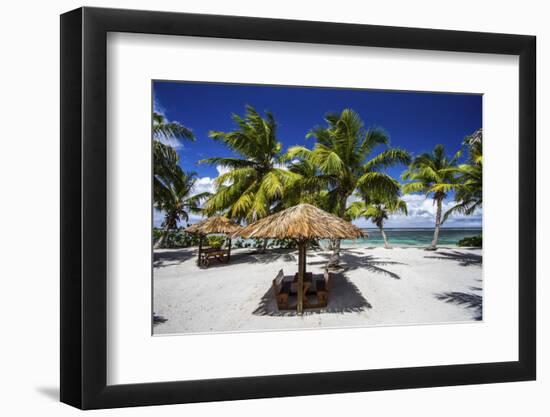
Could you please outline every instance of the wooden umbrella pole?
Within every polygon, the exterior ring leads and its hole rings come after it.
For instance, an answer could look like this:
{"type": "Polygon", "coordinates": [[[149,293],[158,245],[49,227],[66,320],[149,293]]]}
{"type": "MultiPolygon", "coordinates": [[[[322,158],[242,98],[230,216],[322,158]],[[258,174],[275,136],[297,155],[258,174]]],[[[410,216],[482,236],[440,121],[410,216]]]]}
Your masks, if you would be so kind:
{"type": "Polygon", "coordinates": [[[197,265],[199,265],[200,267],[201,259],[202,248],[203,236],[201,235],[199,235],[199,245],[198,256],[197,265]]]}
{"type": "Polygon", "coordinates": [[[303,296],[305,268],[305,259],[306,245],[305,241],[299,241],[298,245],[299,249],[299,255],[298,262],[299,260],[298,271],[298,280],[297,299],[298,297],[297,304],[297,310],[298,314],[303,314],[303,296]]]}

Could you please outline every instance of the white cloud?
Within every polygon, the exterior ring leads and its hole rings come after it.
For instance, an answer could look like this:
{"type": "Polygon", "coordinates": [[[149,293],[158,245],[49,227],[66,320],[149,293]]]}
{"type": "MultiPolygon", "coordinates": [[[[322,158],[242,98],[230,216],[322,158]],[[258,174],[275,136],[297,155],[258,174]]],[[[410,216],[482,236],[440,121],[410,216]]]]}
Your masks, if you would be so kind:
{"type": "Polygon", "coordinates": [[[207,177],[201,177],[196,180],[196,181],[194,185],[193,194],[199,194],[205,192],[210,192],[210,193],[214,192],[214,184],[215,178],[207,177]]]}
{"type": "Polygon", "coordinates": [[[184,148],[183,144],[182,143],[179,139],[166,137],[162,135],[158,135],[158,140],[162,143],[171,147],[176,150],[179,150],[184,148]]]}
{"type": "Polygon", "coordinates": [[[224,175],[225,174],[231,171],[230,170],[230,169],[226,167],[224,167],[220,165],[216,166],[216,168],[218,172],[218,176],[224,175]]]}
{"type": "MultiPolygon", "coordinates": [[[[408,194],[401,197],[407,203],[408,215],[400,214],[391,215],[385,223],[385,227],[433,227],[435,223],[436,206],[431,198],[427,198],[422,194],[408,194]]],[[[448,220],[444,223],[444,227],[480,227],[482,220],[482,210],[478,209],[473,215],[468,216],[457,213],[450,216],[448,220]]],[[[369,220],[359,219],[353,222],[360,227],[375,227],[369,220]]],[[[444,200],[442,208],[442,212],[444,213],[453,206],[454,202],[451,200],[444,200]]]]}
{"type": "MultiPolygon", "coordinates": [[[[435,223],[435,218],[437,207],[432,198],[427,198],[422,194],[408,194],[401,197],[407,204],[408,216],[401,214],[391,215],[387,222],[388,227],[432,227],[435,223]]],[[[477,227],[481,226],[482,212],[480,208],[472,215],[468,216],[458,213],[452,214],[444,224],[445,227],[477,227]]],[[[443,214],[454,205],[454,201],[450,200],[444,200],[442,207],[443,214]]]]}

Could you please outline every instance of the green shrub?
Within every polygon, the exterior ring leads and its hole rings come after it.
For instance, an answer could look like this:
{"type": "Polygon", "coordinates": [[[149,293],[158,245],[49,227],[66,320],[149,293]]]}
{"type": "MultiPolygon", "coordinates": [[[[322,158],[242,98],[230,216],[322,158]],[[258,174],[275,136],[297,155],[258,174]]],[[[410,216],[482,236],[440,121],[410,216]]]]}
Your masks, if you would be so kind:
{"type": "MultiPolygon", "coordinates": [[[[162,244],[161,248],[181,248],[193,246],[198,246],[198,237],[187,233],[182,229],[177,230],[169,231],[166,236],[162,244]]],[[[153,228],[153,241],[156,242],[159,240],[164,232],[163,230],[158,228],[153,228]]]]}
{"type": "Polygon", "coordinates": [[[269,247],[275,248],[288,249],[293,249],[297,247],[296,241],[293,239],[274,239],[270,241],[269,247]]]}
{"type": "Polygon", "coordinates": [[[207,246],[218,249],[221,248],[226,240],[226,237],[221,235],[211,235],[207,236],[206,241],[207,246]]]}
{"type": "Polygon", "coordinates": [[[463,247],[482,247],[482,235],[477,235],[479,236],[466,237],[458,241],[458,246],[463,247]]]}

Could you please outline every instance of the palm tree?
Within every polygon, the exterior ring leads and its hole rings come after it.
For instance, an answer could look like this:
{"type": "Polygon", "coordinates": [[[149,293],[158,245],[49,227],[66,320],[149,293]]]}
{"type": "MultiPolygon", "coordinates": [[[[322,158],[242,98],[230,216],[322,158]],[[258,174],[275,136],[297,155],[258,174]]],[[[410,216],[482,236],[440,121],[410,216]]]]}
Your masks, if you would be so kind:
{"type": "MultiPolygon", "coordinates": [[[[291,180],[287,182],[284,199],[279,202],[281,209],[291,207],[300,204],[310,204],[320,208],[326,211],[330,210],[328,198],[328,185],[327,178],[321,174],[315,165],[309,160],[301,159],[288,162],[288,170],[295,175],[291,180]]],[[[285,159],[289,156],[285,154],[285,159]]],[[[277,207],[275,211],[280,210],[277,207]]]]}
{"type": "Polygon", "coordinates": [[[352,203],[347,210],[347,214],[353,219],[363,217],[372,221],[379,229],[384,241],[384,245],[386,249],[391,249],[386,234],[383,228],[384,222],[391,214],[402,213],[407,215],[407,207],[406,202],[396,196],[388,197],[378,197],[370,198],[366,195],[363,201],[357,201],[352,203]]]}
{"type": "Polygon", "coordinates": [[[270,214],[273,204],[282,197],[285,191],[285,186],[295,174],[281,166],[281,150],[282,146],[277,139],[277,125],[273,115],[267,111],[264,118],[251,106],[246,106],[244,118],[234,113],[232,117],[236,125],[236,129],[230,132],[210,131],[209,137],[221,142],[239,156],[235,157],[213,157],[199,161],[199,163],[210,163],[230,170],[216,178],[215,182],[216,192],[209,198],[204,207],[206,214],[211,215],[215,213],[222,212],[234,220],[253,222],[270,214]]]}
{"type": "MultiPolygon", "coordinates": [[[[316,138],[317,142],[311,150],[301,146],[290,147],[286,157],[291,160],[296,158],[307,161],[319,171],[319,180],[326,183],[328,191],[326,198],[329,211],[344,219],[349,219],[346,213],[348,206],[348,199],[357,190],[376,192],[382,195],[392,195],[398,192],[399,184],[381,170],[390,166],[401,163],[406,165],[411,161],[408,152],[395,148],[390,148],[368,160],[376,146],[389,144],[389,137],[381,128],[372,128],[366,129],[359,115],[351,109],[345,109],[339,114],[330,113],[325,116],[326,126],[315,126],[306,136],[316,138]]],[[[340,240],[334,240],[333,245],[333,255],[329,263],[330,267],[339,265],[340,240]]]]}
{"type": "Polygon", "coordinates": [[[444,221],[454,212],[470,215],[474,213],[477,208],[482,206],[483,197],[482,194],[482,173],[483,169],[482,156],[482,130],[480,129],[471,135],[465,138],[464,144],[468,149],[468,162],[459,166],[456,170],[457,178],[457,185],[455,191],[455,200],[456,204],[448,210],[446,212],[443,219],[444,221]]]}
{"type": "Polygon", "coordinates": [[[191,130],[177,122],[168,122],[164,116],[154,111],[153,116],[153,167],[153,199],[155,204],[160,204],[164,198],[170,199],[170,183],[179,179],[183,173],[179,164],[179,158],[176,150],[166,141],[184,139],[191,140],[195,140],[194,136],[191,130]]]}
{"type": "MultiPolygon", "coordinates": [[[[223,213],[234,220],[252,222],[271,214],[284,195],[286,186],[296,175],[282,167],[281,144],[277,139],[277,125],[274,117],[271,112],[266,112],[264,119],[252,106],[246,105],[244,118],[234,113],[232,117],[236,125],[236,129],[230,132],[210,131],[209,136],[215,140],[222,142],[239,157],[213,157],[199,161],[199,163],[207,163],[229,169],[229,171],[217,177],[215,182],[216,192],[206,201],[204,208],[207,215],[218,213],[223,213]]],[[[265,251],[269,239],[264,239],[263,246],[261,252],[265,251]]]]}
{"type": "Polygon", "coordinates": [[[154,138],[158,140],[176,138],[182,138],[192,140],[194,140],[194,136],[191,130],[183,125],[177,122],[168,122],[165,117],[165,116],[157,112],[153,112],[153,134],[154,138]]]}
{"type": "Polygon", "coordinates": [[[161,247],[166,237],[171,230],[177,230],[179,222],[183,221],[187,222],[189,218],[189,213],[201,213],[200,203],[204,198],[208,197],[209,193],[205,193],[193,194],[195,182],[197,181],[196,173],[192,172],[186,174],[180,169],[178,176],[174,177],[171,182],[167,183],[166,192],[161,200],[155,202],[155,208],[164,213],[164,219],[162,224],[163,232],[160,239],[155,243],[155,247],[161,247]]]}
{"type": "Polygon", "coordinates": [[[452,158],[448,158],[445,153],[445,149],[443,145],[437,144],[431,153],[424,153],[414,158],[407,170],[403,174],[403,179],[412,181],[403,185],[403,191],[406,193],[417,193],[421,192],[425,193],[427,197],[431,195],[436,207],[435,226],[433,239],[431,245],[428,249],[435,250],[437,246],[440,228],[444,220],[442,220],[442,204],[449,191],[456,189],[456,170],[458,159],[462,153],[459,150],[452,158]]]}

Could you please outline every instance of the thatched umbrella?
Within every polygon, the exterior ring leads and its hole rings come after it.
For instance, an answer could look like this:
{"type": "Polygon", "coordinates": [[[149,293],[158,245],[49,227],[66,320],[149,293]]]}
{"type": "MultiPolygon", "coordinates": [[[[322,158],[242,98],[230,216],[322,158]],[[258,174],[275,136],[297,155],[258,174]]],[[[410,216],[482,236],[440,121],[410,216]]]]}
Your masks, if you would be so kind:
{"type": "Polygon", "coordinates": [[[199,235],[199,245],[198,262],[200,262],[202,249],[202,244],[204,236],[211,234],[224,234],[228,236],[228,261],[230,260],[231,244],[231,235],[239,231],[242,227],[237,224],[232,222],[224,216],[213,216],[199,222],[184,229],[188,233],[199,235]]]}
{"type": "Polygon", "coordinates": [[[296,239],[299,247],[298,296],[297,309],[300,314],[303,309],[303,284],[306,266],[306,246],[308,240],[317,239],[354,239],[368,236],[357,227],[346,221],[309,204],[300,204],[269,216],[250,224],[232,235],[247,238],[257,238],[296,239]]]}

